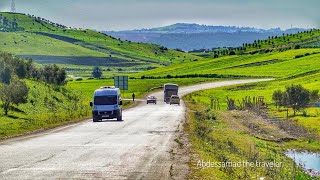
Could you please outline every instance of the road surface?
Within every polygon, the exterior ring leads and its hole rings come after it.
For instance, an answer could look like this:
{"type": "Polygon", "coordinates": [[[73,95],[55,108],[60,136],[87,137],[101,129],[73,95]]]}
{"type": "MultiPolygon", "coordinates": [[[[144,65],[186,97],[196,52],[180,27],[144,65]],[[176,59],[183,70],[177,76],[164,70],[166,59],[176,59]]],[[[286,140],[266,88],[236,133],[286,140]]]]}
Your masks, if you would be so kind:
{"type": "MultiPolygon", "coordinates": [[[[123,111],[123,122],[111,121],[94,123],[87,121],[34,136],[4,141],[0,143],[0,179],[69,179],[73,178],[78,179],[170,179],[170,169],[173,162],[170,154],[179,125],[183,122],[185,111],[184,105],[169,105],[162,102],[163,96],[163,92],[157,92],[153,94],[159,99],[157,106],[152,104],[147,105],[144,103],[134,108],[123,111]]],[[[186,87],[181,87],[178,94],[182,96],[195,91],[229,85],[261,81],[264,80],[232,80],[234,81],[217,82],[186,87]]]]}

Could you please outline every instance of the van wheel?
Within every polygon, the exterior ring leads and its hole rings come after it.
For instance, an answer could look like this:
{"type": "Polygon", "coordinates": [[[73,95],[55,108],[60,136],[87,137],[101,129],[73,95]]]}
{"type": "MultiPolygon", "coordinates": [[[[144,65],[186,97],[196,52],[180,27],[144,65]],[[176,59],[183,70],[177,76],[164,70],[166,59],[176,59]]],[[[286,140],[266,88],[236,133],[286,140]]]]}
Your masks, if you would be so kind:
{"type": "Polygon", "coordinates": [[[99,119],[97,118],[93,118],[93,122],[99,122],[99,119]]]}
{"type": "Polygon", "coordinates": [[[117,121],[122,121],[122,116],[118,116],[117,119],[117,121]]]}

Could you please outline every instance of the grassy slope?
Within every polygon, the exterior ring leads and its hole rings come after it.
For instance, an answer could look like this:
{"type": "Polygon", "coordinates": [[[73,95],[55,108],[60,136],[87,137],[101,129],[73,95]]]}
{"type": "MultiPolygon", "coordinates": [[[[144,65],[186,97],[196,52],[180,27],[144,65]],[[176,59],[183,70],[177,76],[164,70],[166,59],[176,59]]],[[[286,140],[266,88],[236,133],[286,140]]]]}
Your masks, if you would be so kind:
{"type": "Polygon", "coordinates": [[[169,50],[162,52],[160,46],[142,43],[134,43],[118,40],[95,31],[87,30],[84,31],[80,30],[67,29],[58,27],[46,22],[42,21],[36,21],[36,19],[25,15],[20,14],[4,13],[0,13],[0,15],[7,17],[11,23],[15,18],[18,26],[24,29],[24,31],[31,32],[42,32],[59,35],[72,38],[77,39],[85,43],[77,43],[82,46],[83,46],[100,51],[103,51],[107,56],[111,55],[116,57],[120,57],[124,59],[139,59],[145,61],[151,60],[155,61],[159,63],[178,63],[184,61],[192,60],[201,58],[186,53],[180,52],[173,50],[169,50]]]}
{"type": "Polygon", "coordinates": [[[72,44],[54,39],[36,34],[21,32],[14,33],[10,33],[0,32],[0,40],[1,38],[0,46],[0,50],[3,51],[13,53],[17,55],[36,55],[59,56],[95,56],[99,57],[106,56],[106,54],[88,49],[72,44]]]}
{"type": "Polygon", "coordinates": [[[297,34],[291,34],[283,36],[278,36],[276,39],[275,37],[272,39],[262,40],[259,44],[258,42],[256,43],[262,47],[246,47],[247,49],[246,51],[248,52],[257,50],[262,49],[269,49],[273,48],[274,49],[278,49],[286,47],[289,47],[294,48],[295,45],[307,45],[320,40],[320,30],[314,30],[310,33],[311,32],[301,32],[297,34]]]}
{"type": "Polygon", "coordinates": [[[173,75],[198,74],[218,74],[233,75],[256,76],[262,76],[285,77],[305,73],[314,70],[320,69],[320,64],[317,63],[319,58],[319,54],[313,54],[314,53],[320,53],[320,49],[301,49],[297,50],[291,50],[280,53],[276,52],[265,54],[248,55],[238,56],[229,56],[216,59],[211,59],[187,63],[160,68],[145,72],[142,72],[136,75],[138,77],[143,75],[150,76],[156,76],[160,75],[164,76],[168,74],[173,75]],[[299,58],[295,60],[295,56],[300,55],[304,55],[307,53],[314,55],[312,55],[299,58]]]}
{"type": "Polygon", "coordinates": [[[284,51],[289,49],[293,49],[298,45],[305,48],[319,48],[320,46],[320,30],[313,30],[312,32],[308,31],[295,34],[289,34],[282,36],[273,37],[269,37],[269,39],[265,39],[250,43],[241,47],[233,48],[229,49],[223,48],[217,49],[213,51],[199,52],[194,52],[190,53],[201,57],[214,58],[214,54],[219,52],[219,56],[224,56],[230,52],[231,50],[235,52],[237,54],[244,54],[261,52],[270,51],[284,51]]]}
{"type": "Polygon", "coordinates": [[[48,86],[41,82],[37,82],[29,80],[25,80],[30,90],[28,97],[28,103],[15,106],[16,110],[14,111],[9,111],[9,116],[4,116],[2,107],[0,112],[0,139],[9,136],[24,133],[35,130],[43,128],[47,128],[54,127],[61,124],[68,122],[77,121],[81,118],[88,116],[90,111],[88,106],[83,104],[87,103],[83,101],[84,99],[80,93],[76,92],[72,92],[63,88],[53,88],[52,86],[48,86]],[[78,104],[74,99],[70,99],[71,96],[79,98],[78,104]]]}

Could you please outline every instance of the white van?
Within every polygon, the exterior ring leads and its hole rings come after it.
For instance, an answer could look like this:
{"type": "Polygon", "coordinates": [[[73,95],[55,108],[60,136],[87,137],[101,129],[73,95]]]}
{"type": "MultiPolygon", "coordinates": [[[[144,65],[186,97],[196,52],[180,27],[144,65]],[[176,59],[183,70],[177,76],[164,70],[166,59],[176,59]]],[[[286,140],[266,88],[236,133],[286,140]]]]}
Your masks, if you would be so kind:
{"type": "Polygon", "coordinates": [[[97,122],[102,120],[103,119],[110,119],[117,118],[118,121],[122,121],[122,103],[121,96],[119,88],[115,88],[114,86],[104,86],[99,89],[95,90],[94,94],[94,98],[93,102],[90,103],[90,106],[94,108],[92,110],[93,122],[97,122]]]}

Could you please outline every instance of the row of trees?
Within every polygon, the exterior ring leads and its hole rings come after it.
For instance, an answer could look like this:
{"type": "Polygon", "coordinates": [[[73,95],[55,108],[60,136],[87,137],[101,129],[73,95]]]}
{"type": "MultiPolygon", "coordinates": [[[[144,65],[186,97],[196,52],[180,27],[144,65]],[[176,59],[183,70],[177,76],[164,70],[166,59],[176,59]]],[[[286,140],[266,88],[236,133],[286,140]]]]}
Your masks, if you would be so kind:
{"type": "Polygon", "coordinates": [[[310,91],[300,85],[292,85],[286,87],[285,91],[278,90],[274,91],[272,98],[278,110],[282,107],[292,108],[294,112],[294,115],[296,115],[296,112],[301,110],[309,106],[310,104],[315,102],[319,100],[319,90],[316,90],[310,91]]]}
{"type": "Polygon", "coordinates": [[[67,76],[65,68],[61,68],[56,65],[46,65],[42,67],[37,67],[33,62],[31,59],[26,60],[16,57],[9,53],[0,53],[0,81],[1,83],[10,84],[11,80],[13,76],[17,76],[20,80],[21,79],[27,78],[45,82],[49,84],[60,85],[64,85],[66,82],[66,76],[67,76]]]}

